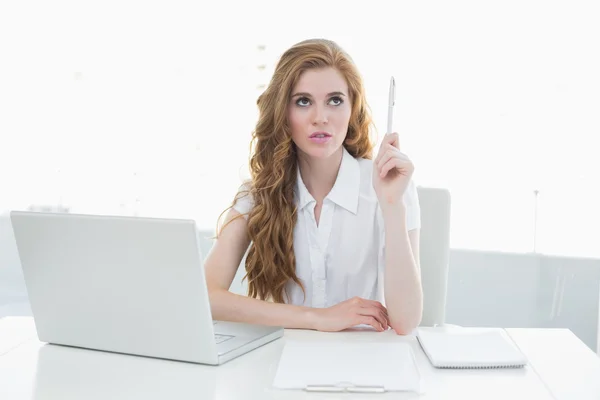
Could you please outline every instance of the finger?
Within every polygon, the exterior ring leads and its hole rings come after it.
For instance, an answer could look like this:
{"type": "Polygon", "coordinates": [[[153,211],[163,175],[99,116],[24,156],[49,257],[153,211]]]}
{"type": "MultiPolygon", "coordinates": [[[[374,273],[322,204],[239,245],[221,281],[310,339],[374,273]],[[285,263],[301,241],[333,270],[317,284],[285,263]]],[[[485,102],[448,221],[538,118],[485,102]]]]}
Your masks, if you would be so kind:
{"type": "Polygon", "coordinates": [[[375,161],[378,161],[384,152],[388,145],[393,147],[397,149],[399,149],[399,135],[396,133],[389,133],[391,134],[386,134],[383,139],[379,149],[378,154],[376,157],[375,161]]]}
{"type": "Polygon", "coordinates": [[[390,148],[392,149],[387,149],[383,154],[377,163],[376,166],[378,170],[381,170],[382,166],[392,158],[395,157],[399,157],[398,153],[400,152],[395,148],[390,148]]]}
{"type": "Polygon", "coordinates": [[[382,326],[374,317],[370,316],[360,316],[357,321],[356,323],[359,324],[363,324],[372,326],[372,327],[378,331],[382,331],[384,330],[382,326]]]}
{"type": "Polygon", "coordinates": [[[389,326],[389,320],[388,316],[381,311],[379,310],[377,310],[377,314],[376,319],[381,323],[384,330],[387,330],[389,326]]]}
{"type": "Polygon", "coordinates": [[[386,176],[390,170],[395,169],[401,169],[402,166],[406,165],[406,162],[402,160],[396,158],[392,158],[389,160],[384,164],[383,165],[380,170],[380,177],[383,177],[382,178],[386,176]]]}
{"type": "Polygon", "coordinates": [[[382,311],[382,312],[386,317],[388,316],[388,312],[386,307],[378,301],[372,300],[368,300],[364,299],[362,306],[365,307],[373,307],[378,309],[382,311]]]}
{"type": "Polygon", "coordinates": [[[391,149],[395,151],[398,156],[403,159],[410,160],[410,159],[407,154],[404,153],[397,148],[389,144],[386,145],[387,149],[391,149]]]}
{"type": "Polygon", "coordinates": [[[392,157],[396,157],[407,162],[411,162],[411,159],[406,154],[402,152],[397,148],[387,143],[375,160],[374,163],[377,168],[380,169],[382,165],[386,162],[392,157]]]}
{"type": "Polygon", "coordinates": [[[361,308],[356,311],[359,315],[363,315],[372,317],[376,319],[381,325],[382,326],[387,328],[388,322],[388,320],[381,310],[374,308],[370,307],[372,308],[361,308]]]}
{"type": "Polygon", "coordinates": [[[393,146],[398,149],[400,148],[399,138],[399,134],[395,132],[387,134],[386,134],[382,142],[382,146],[384,144],[389,144],[393,146]]]}
{"type": "Polygon", "coordinates": [[[385,317],[385,321],[389,326],[389,316],[386,308],[382,306],[378,307],[377,306],[377,310],[379,310],[380,314],[384,319],[385,317]]]}
{"type": "Polygon", "coordinates": [[[363,307],[367,307],[369,306],[378,308],[387,315],[387,308],[380,302],[379,301],[360,298],[360,306],[363,307]]]}
{"type": "Polygon", "coordinates": [[[357,310],[358,314],[365,316],[369,316],[373,317],[381,324],[383,328],[387,329],[388,325],[388,320],[386,316],[380,309],[373,307],[364,307],[357,310]]]}

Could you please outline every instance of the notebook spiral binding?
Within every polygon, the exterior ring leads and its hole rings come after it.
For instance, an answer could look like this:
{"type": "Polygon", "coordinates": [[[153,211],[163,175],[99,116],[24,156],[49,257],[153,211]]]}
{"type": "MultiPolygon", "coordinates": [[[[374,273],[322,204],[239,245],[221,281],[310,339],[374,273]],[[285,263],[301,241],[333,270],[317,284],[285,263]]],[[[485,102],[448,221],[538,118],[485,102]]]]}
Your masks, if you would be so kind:
{"type": "Polygon", "coordinates": [[[440,365],[436,368],[443,369],[494,369],[517,368],[522,368],[525,366],[521,364],[507,364],[505,365],[460,365],[462,366],[454,365],[440,365]]]}

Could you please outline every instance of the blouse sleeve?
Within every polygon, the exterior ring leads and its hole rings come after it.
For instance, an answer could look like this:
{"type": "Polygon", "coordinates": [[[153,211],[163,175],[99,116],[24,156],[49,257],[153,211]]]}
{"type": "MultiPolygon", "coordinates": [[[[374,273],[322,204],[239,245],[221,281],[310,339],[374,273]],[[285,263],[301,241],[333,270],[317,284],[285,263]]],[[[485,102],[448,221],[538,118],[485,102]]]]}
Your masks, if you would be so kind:
{"type": "Polygon", "coordinates": [[[241,214],[247,219],[249,213],[254,205],[254,201],[250,189],[251,188],[250,183],[244,183],[239,187],[237,195],[236,194],[237,199],[234,203],[232,208],[241,214]]]}

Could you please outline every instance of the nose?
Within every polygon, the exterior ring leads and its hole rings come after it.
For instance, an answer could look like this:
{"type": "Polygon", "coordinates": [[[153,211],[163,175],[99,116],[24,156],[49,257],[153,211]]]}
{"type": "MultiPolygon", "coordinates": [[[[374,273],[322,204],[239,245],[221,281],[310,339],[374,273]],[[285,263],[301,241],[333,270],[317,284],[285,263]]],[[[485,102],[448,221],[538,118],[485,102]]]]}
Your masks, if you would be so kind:
{"type": "Polygon", "coordinates": [[[316,106],[312,109],[314,110],[313,119],[313,125],[315,126],[328,123],[328,116],[327,112],[326,107],[320,106],[316,106]]]}

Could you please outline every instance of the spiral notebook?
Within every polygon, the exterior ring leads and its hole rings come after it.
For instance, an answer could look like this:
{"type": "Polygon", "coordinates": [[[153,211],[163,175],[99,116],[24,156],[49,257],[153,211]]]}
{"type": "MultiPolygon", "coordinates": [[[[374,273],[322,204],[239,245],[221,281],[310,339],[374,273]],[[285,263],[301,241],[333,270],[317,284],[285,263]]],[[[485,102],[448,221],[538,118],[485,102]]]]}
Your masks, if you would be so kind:
{"type": "Polygon", "coordinates": [[[518,368],[527,365],[527,359],[504,330],[500,328],[468,328],[464,327],[436,328],[423,327],[416,330],[417,338],[425,353],[434,367],[439,368],[467,369],[480,368],[518,368]]]}

